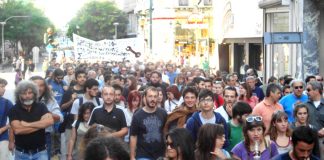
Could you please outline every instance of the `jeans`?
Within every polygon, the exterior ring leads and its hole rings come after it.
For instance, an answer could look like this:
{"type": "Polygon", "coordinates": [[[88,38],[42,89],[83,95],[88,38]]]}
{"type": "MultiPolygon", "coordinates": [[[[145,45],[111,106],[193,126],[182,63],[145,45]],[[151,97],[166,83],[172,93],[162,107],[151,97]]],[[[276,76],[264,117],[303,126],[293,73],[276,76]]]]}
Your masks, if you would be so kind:
{"type": "Polygon", "coordinates": [[[47,151],[45,150],[38,152],[34,154],[27,154],[16,150],[15,153],[15,160],[47,160],[48,158],[47,151]]]}
{"type": "Polygon", "coordinates": [[[51,134],[47,132],[45,136],[46,136],[46,146],[47,150],[48,160],[52,159],[51,158],[51,145],[52,147],[51,138],[51,134]]]}

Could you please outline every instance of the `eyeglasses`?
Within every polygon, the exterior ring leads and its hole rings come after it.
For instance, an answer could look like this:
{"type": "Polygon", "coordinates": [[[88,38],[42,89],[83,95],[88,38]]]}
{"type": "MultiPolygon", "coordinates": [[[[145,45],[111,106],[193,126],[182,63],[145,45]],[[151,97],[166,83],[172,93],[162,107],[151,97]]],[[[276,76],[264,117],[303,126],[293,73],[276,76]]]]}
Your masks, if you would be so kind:
{"type": "Polygon", "coordinates": [[[209,98],[205,99],[200,100],[201,103],[205,103],[204,102],[208,103],[213,102],[213,99],[209,98]]]}
{"type": "Polygon", "coordinates": [[[249,122],[250,123],[255,121],[260,122],[262,121],[262,117],[260,116],[250,116],[246,118],[246,122],[249,122]]]}
{"type": "Polygon", "coordinates": [[[321,82],[324,80],[322,79],[316,79],[316,81],[321,82]]]}
{"type": "Polygon", "coordinates": [[[166,142],[166,147],[170,146],[170,148],[174,149],[175,148],[175,144],[174,146],[173,142],[166,142]]]}
{"type": "Polygon", "coordinates": [[[303,89],[303,86],[296,86],[293,88],[297,90],[298,89],[303,89]]]}

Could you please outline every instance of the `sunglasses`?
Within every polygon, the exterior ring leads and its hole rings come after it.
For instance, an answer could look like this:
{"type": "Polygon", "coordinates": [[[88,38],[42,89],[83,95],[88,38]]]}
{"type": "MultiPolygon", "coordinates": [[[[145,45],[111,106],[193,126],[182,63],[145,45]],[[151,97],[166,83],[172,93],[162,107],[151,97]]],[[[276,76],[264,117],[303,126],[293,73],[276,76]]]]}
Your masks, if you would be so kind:
{"type": "Polygon", "coordinates": [[[297,90],[298,89],[303,89],[303,86],[296,86],[293,88],[297,90]]]}
{"type": "Polygon", "coordinates": [[[166,142],[166,147],[170,146],[170,148],[174,149],[175,147],[175,145],[171,142],[166,142]]]}
{"type": "Polygon", "coordinates": [[[260,116],[250,116],[246,118],[246,122],[250,122],[249,123],[256,121],[257,122],[261,122],[262,121],[262,117],[260,116]]]}

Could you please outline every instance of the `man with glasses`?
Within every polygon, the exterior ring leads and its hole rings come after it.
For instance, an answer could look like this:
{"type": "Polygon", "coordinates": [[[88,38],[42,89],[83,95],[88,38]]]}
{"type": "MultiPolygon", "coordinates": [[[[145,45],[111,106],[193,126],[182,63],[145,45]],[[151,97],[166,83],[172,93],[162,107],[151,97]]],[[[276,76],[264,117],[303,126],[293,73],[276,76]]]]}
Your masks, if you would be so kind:
{"type": "Polygon", "coordinates": [[[287,95],[281,98],[281,99],[279,102],[283,107],[284,110],[288,116],[288,122],[290,123],[294,122],[293,110],[296,103],[303,103],[307,102],[308,98],[308,96],[304,94],[303,95],[304,87],[305,85],[303,81],[298,79],[297,79],[290,81],[290,85],[293,91],[293,93],[287,95]]]}
{"type": "Polygon", "coordinates": [[[279,85],[272,83],[270,83],[267,87],[266,91],[266,95],[265,99],[256,105],[253,110],[252,114],[254,115],[258,115],[262,117],[266,128],[266,134],[270,126],[272,115],[275,111],[279,110],[283,110],[283,109],[282,105],[278,103],[279,100],[281,96],[281,89],[279,85]]]}
{"type": "Polygon", "coordinates": [[[324,159],[324,111],[324,100],[322,96],[323,90],[323,86],[320,82],[314,81],[307,83],[306,89],[309,99],[306,103],[308,109],[309,115],[309,122],[315,129],[318,133],[319,139],[319,143],[321,155],[321,158],[324,159]]]}
{"type": "Polygon", "coordinates": [[[230,122],[229,121],[232,117],[232,108],[233,104],[237,101],[238,94],[237,93],[236,88],[232,87],[226,87],[224,91],[224,100],[225,102],[223,106],[218,107],[215,111],[216,112],[222,115],[226,122],[230,122]]]}
{"type": "Polygon", "coordinates": [[[202,90],[199,94],[198,99],[199,97],[199,106],[201,111],[198,111],[193,114],[187,121],[186,127],[190,132],[193,137],[194,141],[196,141],[198,132],[200,127],[205,124],[208,123],[216,124],[220,124],[224,126],[226,140],[224,146],[224,148],[228,146],[229,145],[228,136],[228,128],[225,119],[218,113],[213,111],[214,105],[214,97],[212,92],[208,90],[202,90]]]}

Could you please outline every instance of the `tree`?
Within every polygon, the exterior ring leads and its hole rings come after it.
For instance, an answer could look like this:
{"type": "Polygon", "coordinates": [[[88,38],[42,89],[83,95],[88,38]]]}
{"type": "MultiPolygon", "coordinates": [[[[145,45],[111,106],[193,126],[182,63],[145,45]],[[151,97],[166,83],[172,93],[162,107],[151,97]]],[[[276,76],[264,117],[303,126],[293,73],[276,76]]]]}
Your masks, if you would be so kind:
{"type": "Polygon", "coordinates": [[[18,41],[21,41],[22,46],[28,55],[34,46],[39,46],[43,45],[43,34],[48,27],[53,27],[53,25],[40,9],[36,8],[32,3],[25,1],[15,0],[11,0],[0,5],[0,21],[4,21],[7,18],[11,16],[30,16],[27,18],[13,18],[7,21],[4,30],[5,30],[4,34],[5,40],[9,40],[13,44],[17,44],[18,41]]]}
{"type": "Polygon", "coordinates": [[[117,28],[118,34],[117,32],[118,37],[126,37],[127,22],[128,23],[127,15],[114,6],[116,5],[109,1],[93,1],[86,4],[81,8],[77,14],[69,23],[69,27],[67,32],[67,36],[72,39],[73,32],[79,35],[93,40],[97,40],[110,39],[114,36],[115,32],[115,27],[112,23],[119,22],[118,29],[117,28]]]}

